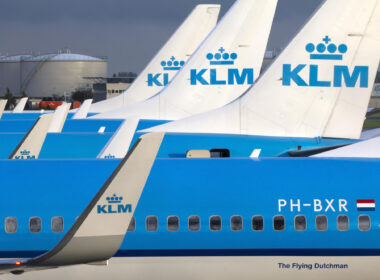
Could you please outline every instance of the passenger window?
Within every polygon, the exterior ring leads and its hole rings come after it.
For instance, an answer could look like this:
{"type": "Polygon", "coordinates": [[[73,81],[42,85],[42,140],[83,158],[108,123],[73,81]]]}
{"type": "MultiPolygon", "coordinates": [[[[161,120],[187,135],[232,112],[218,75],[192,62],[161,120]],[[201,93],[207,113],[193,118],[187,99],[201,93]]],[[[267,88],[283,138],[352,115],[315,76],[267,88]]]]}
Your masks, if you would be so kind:
{"type": "Polygon", "coordinates": [[[128,227],[127,232],[134,232],[136,227],[136,221],[134,215],[131,219],[130,223],[128,227]]]}
{"type": "Polygon", "coordinates": [[[326,216],[324,215],[318,215],[316,218],[316,229],[319,231],[326,231],[328,228],[328,221],[326,216]]]}
{"type": "Polygon", "coordinates": [[[274,230],[279,231],[281,231],[285,229],[285,220],[284,216],[280,215],[276,215],[278,216],[274,216],[273,220],[273,224],[274,230]]]}
{"type": "Polygon", "coordinates": [[[349,228],[349,220],[347,215],[339,215],[337,219],[337,226],[338,230],[343,231],[347,231],[349,228]]]}
{"type": "Polygon", "coordinates": [[[168,231],[174,232],[179,230],[179,218],[176,216],[169,216],[167,220],[167,227],[168,231]]]}
{"type": "Polygon", "coordinates": [[[63,217],[53,217],[51,221],[51,227],[53,232],[57,233],[61,233],[63,230],[64,226],[63,217]]]}
{"type": "Polygon", "coordinates": [[[264,227],[264,221],[262,216],[258,215],[254,216],[253,215],[252,222],[252,229],[255,231],[262,231],[264,227]]]}
{"type": "Polygon", "coordinates": [[[211,216],[210,219],[210,230],[213,231],[220,231],[221,229],[221,217],[219,216],[211,216]]]}
{"type": "Polygon", "coordinates": [[[211,158],[223,158],[230,157],[230,151],[227,149],[212,149],[211,148],[210,153],[211,158]]]}
{"type": "Polygon", "coordinates": [[[235,215],[231,217],[231,230],[234,231],[241,231],[242,229],[242,217],[238,215],[235,215]]]}
{"type": "Polygon", "coordinates": [[[296,232],[297,231],[304,231],[306,228],[306,217],[303,215],[297,215],[294,220],[294,224],[296,232]]]}
{"type": "Polygon", "coordinates": [[[16,233],[17,231],[17,218],[13,217],[7,217],[5,220],[5,229],[6,233],[16,233]]]}
{"type": "Polygon", "coordinates": [[[158,227],[158,220],[156,216],[148,216],[146,219],[146,230],[149,232],[153,232],[157,231],[158,227]]]}
{"type": "Polygon", "coordinates": [[[358,220],[358,224],[359,230],[363,231],[367,231],[370,230],[371,225],[370,218],[368,215],[360,215],[358,220]]]}
{"type": "Polygon", "coordinates": [[[29,228],[30,232],[35,233],[39,233],[41,230],[41,219],[38,217],[32,217],[31,219],[30,217],[29,224],[29,228]]]}
{"type": "Polygon", "coordinates": [[[190,216],[188,220],[188,222],[189,230],[195,232],[195,231],[199,231],[200,229],[200,220],[199,216],[190,216]]]}

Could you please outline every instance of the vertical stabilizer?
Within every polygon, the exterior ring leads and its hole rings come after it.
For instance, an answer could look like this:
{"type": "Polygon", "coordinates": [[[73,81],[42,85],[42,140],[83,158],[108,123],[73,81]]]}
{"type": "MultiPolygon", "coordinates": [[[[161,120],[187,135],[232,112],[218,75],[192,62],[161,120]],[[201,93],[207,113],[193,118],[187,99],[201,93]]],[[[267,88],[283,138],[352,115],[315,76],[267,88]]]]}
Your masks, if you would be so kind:
{"type": "Polygon", "coordinates": [[[146,131],[197,132],[243,134],[275,136],[314,137],[359,138],[378,66],[380,53],[380,34],[377,29],[380,24],[380,11],[379,0],[328,0],[320,8],[254,86],[240,99],[218,110],[157,127],[146,131]]]}
{"type": "Polygon", "coordinates": [[[28,97],[23,97],[23,99],[22,97],[16,106],[13,110],[13,113],[19,113],[23,112],[25,107],[28,100],[28,97]]]}
{"type": "Polygon", "coordinates": [[[93,104],[90,109],[90,112],[101,113],[146,100],[161,90],[173,78],[175,74],[184,64],[216,24],[220,9],[220,5],[197,5],[191,13],[177,30],[160,50],[152,59],[146,67],[135,80],[130,87],[121,94],[110,99],[93,104]]]}
{"type": "Polygon", "coordinates": [[[71,104],[72,103],[64,103],[56,109],[53,115],[53,118],[50,126],[48,132],[53,133],[57,133],[61,132],[64,124],[66,120],[71,104]]]}
{"type": "Polygon", "coordinates": [[[255,79],[259,76],[276,7],[278,0],[237,0],[219,23],[166,88],[153,97],[145,101],[96,116],[93,118],[125,118],[135,115],[143,119],[158,119],[173,120],[212,110],[227,104],[241,95],[254,83],[255,79]]]}
{"type": "Polygon", "coordinates": [[[89,110],[91,106],[93,99],[86,99],[81,105],[79,109],[77,111],[73,116],[72,119],[82,119],[86,118],[89,110]]]}

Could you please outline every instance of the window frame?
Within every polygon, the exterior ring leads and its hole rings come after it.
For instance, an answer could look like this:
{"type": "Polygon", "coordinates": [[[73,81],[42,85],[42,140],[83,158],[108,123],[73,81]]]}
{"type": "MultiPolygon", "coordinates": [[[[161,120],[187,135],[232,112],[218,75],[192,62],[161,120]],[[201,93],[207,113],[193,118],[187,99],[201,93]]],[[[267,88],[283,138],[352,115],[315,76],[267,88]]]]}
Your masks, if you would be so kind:
{"type": "Polygon", "coordinates": [[[307,219],[305,215],[296,215],[294,218],[294,227],[295,231],[300,232],[305,231],[307,228],[307,219]],[[296,228],[296,221],[297,217],[303,217],[305,222],[305,225],[303,226],[306,226],[302,229],[301,230],[296,228]]]}
{"type": "Polygon", "coordinates": [[[218,232],[222,230],[222,217],[219,215],[211,215],[209,218],[209,227],[210,231],[214,232],[218,232]],[[219,229],[212,229],[211,225],[211,221],[214,217],[215,218],[219,219],[220,223],[220,225],[219,229]]]}
{"type": "MultiPolygon", "coordinates": [[[[51,219],[51,231],[54,233],[62,233],[64,230],[64,218],[61,216],[53,216],[51,219]],[[53,220],[57,218],[61,218],[62,220],[62,230],[58,232],[59,231],[54,231],[53,228],[53,220]]],[[[42,228],[42,223],[41,226],[42,228]]]]}
{"type": "Polygon", "coordinates": [[[201,220],[200,216],[196,215],[191,215],[189,216],[188,217],[188,230],[192,232],[199,232],[201,229],[201,220]],[[192,217],[196,217],[198,220],[198,226],[197,230],[192,230],[190,226],[190,220],[192,217]]]}
{"type": "Polygon", "coordinates": [[[358,217],[358,228],[359,230],[364,232],[372,230],[371,229],[371,217],[367,214],[360,214],[358,217]],[[360,217],[368,217],[369,221],[369,228],[365,230],[360,228],[360,217]]]}
{"type": "Polygon", "coordinates": [[[285,216],[283,215],[274,215],[272,221],[272,225],[274,230],[277,231],[284,231],[286,228],[286,223],[285,216]],[[275,218],[277,217],[281,217],[283,220],[283,228],[281,229],[276,229],[275,226],[275,218]]]}
{"type": "Polygon", "coordinates": [[[157,232],[159,227],[159,221],[157,216],[153,215],[150,215],[146,217],[145,222],[145,226],[146,232],[157,232]],[[155,219],[156,221],[156,226],[155,230],[151,231],[153,230],[148,230],[148,219],[155,219]]]}
{"type": "Polygon", "coordinates": [[[240,215],[232,215],[230,218],[230,227],[231,231],[238,232],[243,230],[243,217],[240,215]],[[237,230],[232,228],[232,219],[236,217],[239,217],[241,221],[240,226],[239,230],[238,228],[237,230]]]}
{"type": "Polygon", "coordinates": [[[349,216],[344,214],[339,214],[341,215],[338,215],[336,220],[337,226],[338,231],[348,231],[350,227],[349,220],[349,216]],[[339,228],[339,218],[342,217],[346,217],[347,219],[347,229],[343,229],[339,228]]]}
{"type": "Polygon", "coordinates": [[[42,229],[42,221],[41,217],[35,216],[33,216],[29,218],[28,229],[29,227],[29,232],[32,233],[41,233],[42,229]],[[39,219],[40,223],[40,227],[39,231],[31,231],[31,220],[34,219],[39,219]]]}
{"type": "Polygon", "coordinates": [[[4,220],[4,229],[5,233],[9,234],[13,234],[17,232],[18,228],[18,221],[17,217],[9,216],[10,217],[6,217],[4,220]],[[9,220],[10,219],[15,219],[16,223],[16,230],[13,232],[8,232],[7,229],[7,220],[9,220]]]}
{"type": "Polygon", "coordinates": [[[263,231],[264,229],[265,224],[264,223],[264,217],[261,215],[254,215],[253,217],[252,215],[251,222],[251,226],[253,231],[263,231]],[[255,217],[260,217],[262,221],[262,228],[258,230],[256,229],[254,229],[254,224],[253,222],[255,217]]]}
{"type": "Polygon", "coordinates": [[[167,217],[167,231],[172,232],[178,232],[180,228],[180,221],[178,216],[174,215],[171,215],[167,217]],[[177,220],[177,226],[176,230],[170,230],[169,227],[169,219],[171,218],[176,218],[177,220]]]}
{"type": "Polygon", "coordinates": [[[321,231],[321,232],[329,230],[328,229],[329,225],[328,221],[328,217],[326,215],[320,214],[321,215],[317,215],[315,218],[315,227],[317,231],[321,231]],[[317,218],[320,217],[324,217],[326,220],[326,228],[324,229],[318,229],[317,218]]]}

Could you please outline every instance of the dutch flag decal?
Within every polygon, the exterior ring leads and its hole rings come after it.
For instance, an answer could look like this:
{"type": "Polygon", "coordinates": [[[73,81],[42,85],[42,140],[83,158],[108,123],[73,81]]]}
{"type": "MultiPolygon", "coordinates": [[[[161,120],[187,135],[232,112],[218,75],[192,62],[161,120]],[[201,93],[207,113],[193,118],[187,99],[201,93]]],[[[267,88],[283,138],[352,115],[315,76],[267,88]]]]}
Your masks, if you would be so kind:
{"type": "Polygon", "coordinates": [[[360,211],[375,211],[375,200],[373,199],[359,199],[361,200],[357,200],[357,210],[360,211]]]}

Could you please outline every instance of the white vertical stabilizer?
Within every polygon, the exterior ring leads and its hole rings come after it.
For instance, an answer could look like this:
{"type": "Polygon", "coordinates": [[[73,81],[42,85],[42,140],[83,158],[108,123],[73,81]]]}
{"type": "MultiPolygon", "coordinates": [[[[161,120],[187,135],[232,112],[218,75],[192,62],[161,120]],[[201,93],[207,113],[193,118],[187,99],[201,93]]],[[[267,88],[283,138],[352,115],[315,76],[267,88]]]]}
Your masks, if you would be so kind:
{"type": "Polygon", "coordinates": [[[16,106],[13,110],[12,112],[15,113],[19,113],[23,112],[25,107],[28,100],[28,97],[23,97],[23,99],[22,97],[16,106]]]}
{"type": "Polygon", "coordinates": [[[57,108],[53,114],[53,118],[48,131],[50,133],[60,133],[66,120],[71,104],[72,103],[63,103],[61,106],[57,107],[57,108]]]}
{"type": "Polygon", "coordinates": [[[378,66],[380,51],[380,34],[378,30],[380,23],[380,11],[379,0],[328,0],[320,8],[254,86],[241,98],[224,107],[214,111],[153,128],[145,131],[191,132],[303,137],[314,137],[359,138],[378,66]]]}
{"type": "Polygon", "coordinates": [[[128,89],[118,96],[93,104],[90,109],[90,112],[100,113],[116,109],[128,105],[143,101],[154,95],[162,89],[164,85],[170,81],[181,66],[183,65],[214,27],[217,21],[220,9],[220,5],[213,5],[205,4],[203,5],[197,5],[192,12],[161,49],[153,58],[128,89]],[[180,63],[177,66],[171,65],[170,69],[163,69],[162,63],[168,61],[180,63]],[[149,77],[151,81],[149,84],[149,77]]]}
{"type": "Polygon", "coordinates": [[[73,119],[82,119],[86,118],[89,110],[91,106],[93,99],[86,99],[81,105],[80,107],[75,113],[72,118],[73,119]]]}
{"type": "Polygon", "coordinates": [[[105,158],[109,159],[116,158],[122,158],[126,155],[136,130],[139,120],[140,119],[132,117],[127,119],[121,124],[119,128],[114,134],[96,158],[105,158]]]}
{"type": "Polygon", "coordinates": [[[142,119],[161,119],[174,120],[215,109],[227,104],[238,97],[250,87],[258,76],[260,72],[277,2],[277,0],[237,0],[227,13],[167,87],[153,97],[145,101],[92,117],[95,118],[126,118],[130,116],[137,116],[142,119]]]}

